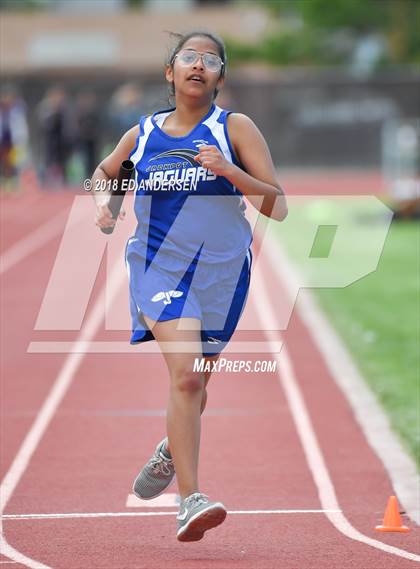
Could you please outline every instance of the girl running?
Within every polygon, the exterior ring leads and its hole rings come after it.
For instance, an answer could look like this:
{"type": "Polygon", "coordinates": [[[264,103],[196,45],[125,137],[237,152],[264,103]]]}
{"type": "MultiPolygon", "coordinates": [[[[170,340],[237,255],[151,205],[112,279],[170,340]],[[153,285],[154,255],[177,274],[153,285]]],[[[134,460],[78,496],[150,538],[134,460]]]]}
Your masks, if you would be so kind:
{"type": "MultiPolygon", "coordinates": [[[[202,538],[205,531],[222,523],[227,515],[223,503],[211,501],[199,490],[198,467],[200,436],[200,416],[205,409],[210,371],[198,372],[193,363],[198,359],[215,362],[233,334],[245,305],[250,282],[252,233],[244,214],[244,195],[265,215],[281,221],[287,216],[287,207],[266,142],[254,123],[246,115],[223,111],[214,101],[226,75],[226,56],[223,42],[211,33],[195,31],[180,37],[166,67],[166,77],[175,98],[175,107],[141,118],[139,124],[126,132],[115,149],[95,170],[91,183],[116,178],[122,161],[130,158],[136,165],[136,184],[135,209],[138,225],[134,236],[129,239],[126,250],[126,261],[129,277],[131,315],[133,320],[132,344],[154,339],[159,343],[169,371],[170,385],[167,412],[167,435],[157,446],[154,453],[135,480],[133,491],[141,499],[151,499],[162,493],[172,481],[176,472],[181,503],[177,519],[177,540],[196,541],[202,538]]],[[[96,194],[96,224],[101,228],[112,226],[115,222],[107,205],[108,196],[96,194]]]]}

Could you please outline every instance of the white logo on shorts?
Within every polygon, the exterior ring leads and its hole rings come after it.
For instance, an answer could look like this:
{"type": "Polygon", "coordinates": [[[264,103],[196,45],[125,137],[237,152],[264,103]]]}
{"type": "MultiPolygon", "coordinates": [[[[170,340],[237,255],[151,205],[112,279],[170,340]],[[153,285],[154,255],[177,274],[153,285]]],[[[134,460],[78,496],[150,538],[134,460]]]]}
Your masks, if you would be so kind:
{"type": "Polygon", "coordinates": [[[220,339],[213,338],[215,337],[209,337],[208,336],[207,343],[216,344],[222,343],[220,339]]]}
{"type": "Polygon", "coordinates": [[[182,291],[175,290],[171,290],[169,291],[165,291],[159,292],[150,299],[154,302],[158,302],[162,300],[165,305],[169,304],[173,301],[171,301],[171,297],[175,298],[179,298],[183,295],[182,291]]]}

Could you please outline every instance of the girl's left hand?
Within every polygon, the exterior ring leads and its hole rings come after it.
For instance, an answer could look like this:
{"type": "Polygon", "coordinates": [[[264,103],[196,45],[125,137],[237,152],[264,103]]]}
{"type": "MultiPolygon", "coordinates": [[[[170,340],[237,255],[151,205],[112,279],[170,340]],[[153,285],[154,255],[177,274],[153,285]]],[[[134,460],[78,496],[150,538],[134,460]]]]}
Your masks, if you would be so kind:
{"type": "Polygon", "coordinates": [[[231,168],[232,168],[232,164],[226,160],[220,150],[216,146],[212,145],[201,145],[199,148],[199,153],[194,159],[200,163],[202,167],[211,170],[215,175],[226,176],[231,168]]]}

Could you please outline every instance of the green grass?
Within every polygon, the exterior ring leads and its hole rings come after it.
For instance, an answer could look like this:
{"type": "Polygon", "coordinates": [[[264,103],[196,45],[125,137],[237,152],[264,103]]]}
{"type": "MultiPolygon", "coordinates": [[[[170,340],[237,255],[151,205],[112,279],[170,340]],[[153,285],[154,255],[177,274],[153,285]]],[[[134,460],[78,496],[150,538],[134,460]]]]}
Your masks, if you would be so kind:
{"type": "Polygon", "coordinates": [[[321,287],[313,289],[319,303],[346,344],[364,377],[389,415],[392,426],[420,468],[420,353],[420,223],[413,221],[393,221],[387,233],[386,212],[379,200],[364,201],[360,198],[340,198],[335,200],[324,198],[310,201],[299,200],[291,207],[288,219],[282,224],[276,224],[274,230],[282,241],[291,259],[306,277],[308,286],[317,283],[321,287]],[[343,287],[328,286],[327,282],[344,284],[359,265],[372,272],[343,287]],[[376,270],[371,261],[376,257],[378,261],[376,270]],[[378,245],[385,240],[383,248],[378,245]]]}

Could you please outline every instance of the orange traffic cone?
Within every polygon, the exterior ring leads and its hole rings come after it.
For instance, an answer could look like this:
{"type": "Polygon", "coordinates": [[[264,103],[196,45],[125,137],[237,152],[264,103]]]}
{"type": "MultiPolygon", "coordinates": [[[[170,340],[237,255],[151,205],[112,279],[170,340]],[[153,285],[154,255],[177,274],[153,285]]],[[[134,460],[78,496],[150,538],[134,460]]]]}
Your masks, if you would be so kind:
{"type": "Polygon", "coordinates": [[[383,521],[383,525],[376,526],[376,531],[389,532],[409,532],[410,528],[402,525],[399,511],[399,507],[397,499],[395,496],[391,496],[388,501],[383,521]]]}

